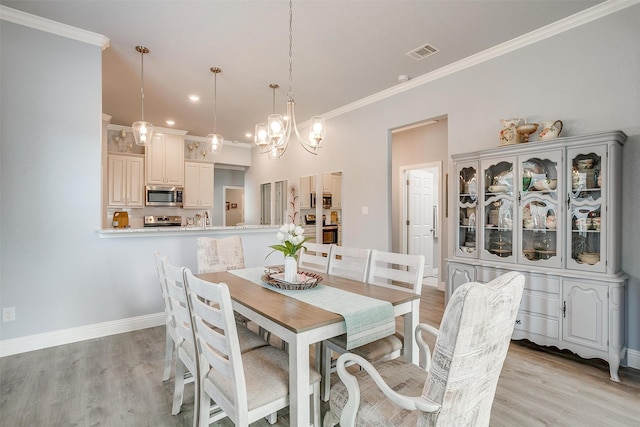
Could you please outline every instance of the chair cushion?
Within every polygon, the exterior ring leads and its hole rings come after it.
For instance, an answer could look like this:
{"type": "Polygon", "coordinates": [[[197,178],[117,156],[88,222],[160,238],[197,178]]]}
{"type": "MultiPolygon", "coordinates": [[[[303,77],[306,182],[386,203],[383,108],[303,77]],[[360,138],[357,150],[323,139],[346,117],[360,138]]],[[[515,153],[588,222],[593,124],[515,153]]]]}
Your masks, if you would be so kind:
{"type": "MultiPolygon", "coordinates": [[[[355,376],[359,384],[361,396],[359,409],[356,424],[360,426],[381,426],[417,425],[419,411],[410,411],[401,408],[385,397],[365,370],[356,372],[355,376]]],[[[395,391],[406,396],[420,396],[427,377],[427,372],[418,366],[407,362],[403,359],[398,358],[385,362],[377,363],[375,367],[386,382],[395,391]]],[[[348,399],[348,392],[343,383],[338,381],[331,390],[329,403],[331,412],[339,418],[348,399]]]]}
{"type": "MultiPolygon", "coordinates": [[[[272,346],[265,346],[243,353],[242,358],[247,391],[248,410],[252,410],[288,395],[289,385],[289,354],[272,346]]],[[[233,401],[232,384],[227,378],[216,374],[212,368],[205,379],[205,388],[214,387],[225,396],[227,400],[233,401]]],[[[310,384],[320,381],[320,374],[310,367],[310,384]]]]}
{"type": "MultiPolygon", "coordinates": [[[[360,356],[371,362],[374,362],[394,352],[399,352],[403,347],[404,336],[398,332],[393,335],[390,335],[367,344],[351,349],[350,352],[360,356]]],[[[346,350],[346,334],[344,334],[339,336],[329,339],[330,342],[346,350]]]]}
{"type": "Polygon", "coordinates": [[[268,345],[267,341],[257,334],[246,327],[236,324],[236,327],[240,346],[241,354],[246,352],[258,348],[263,347],[268,345]]]}

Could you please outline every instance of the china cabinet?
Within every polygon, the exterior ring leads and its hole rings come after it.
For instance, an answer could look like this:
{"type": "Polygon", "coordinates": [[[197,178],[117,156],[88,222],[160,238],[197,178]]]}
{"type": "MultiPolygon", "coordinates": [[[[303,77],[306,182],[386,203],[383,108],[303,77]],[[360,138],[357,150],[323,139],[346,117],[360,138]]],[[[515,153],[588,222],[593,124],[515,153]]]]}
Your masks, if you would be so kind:
{"type": "Polygon", "coordinates": [[[154,133],[150,144],[145,148],[145,152],[147,176],[147,185],[155,184],[177,186],[184,186],[184,137],[179,135],[154,133]]]}
{"type": "Polygon", "coordinates": [[[121,207],[140,208],[144,207],[144,157],[140,155],[110,155],[107,156],[108,169],[107,173],[108,179],[108,207],[121,207]]]}
{"type": "Polygon", "coordinates": [[[214,178],[214,165],[210,163],[190,162],[185,162],[185,180],[183,208],[209,208],[213,206],[214,178]]]}
{"type": "Polygon", "coordinates": [[[453,156],[455,175],[454,209],[455,215],[453,257],[447,261],[447,299],[458,285],[471,281],[483,283],[509,271],[519,271],[526,276],[525,289],[513,335],[513,339],[527,339],[537,343],[570,350],[583,357],[604,359],[609,362],[612,381],[618,381],[618,368],[625,351],[625,290],[627,277],[620,271],[621,213],[621,169],[622,147],[627,137],[623,132],[616,131],[518,144],[453,156]]]}

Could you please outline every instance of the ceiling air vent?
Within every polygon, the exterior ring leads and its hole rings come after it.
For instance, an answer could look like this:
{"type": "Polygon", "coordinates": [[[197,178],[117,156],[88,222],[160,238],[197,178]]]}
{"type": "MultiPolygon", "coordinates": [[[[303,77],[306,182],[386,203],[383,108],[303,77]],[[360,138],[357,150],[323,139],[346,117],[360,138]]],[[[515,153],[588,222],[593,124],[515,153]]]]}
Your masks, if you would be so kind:
{"type": "Polygon", "coordinates": [[[432,45],[428,44],[425,44],[411,51],[407,52],[407,55],[416,60],[421,60],[427,57],[440,51],[440,50],[432,45]]]}

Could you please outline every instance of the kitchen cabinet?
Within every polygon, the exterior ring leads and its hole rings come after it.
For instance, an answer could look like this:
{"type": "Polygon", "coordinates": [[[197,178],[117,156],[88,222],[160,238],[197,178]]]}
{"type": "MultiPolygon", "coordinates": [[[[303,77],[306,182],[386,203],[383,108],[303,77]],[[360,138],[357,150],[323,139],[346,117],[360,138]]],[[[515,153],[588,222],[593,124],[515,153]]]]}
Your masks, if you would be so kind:
{"type": "Polygon", "coordinates": [[[323,192],[324,193],[332,193],[332,174],[323,174],[322,178],[323,192]]]}
{"type": "Polygon", "coordinates": [[[311,192],[315,190],[315,180],[313,176],[300,177],[299,206],[300,209],[311,209],[311,192]]]}
{"type": "Polygon", "coordinates": [[[147,185],[154,185],[184,186],[184,137],[180,135],[166,134],[154,134],[151,142],[149,146],[145,147],[145,153],[147,176],[147,185]]]}
{"type": "Polygon", "coordinates": [[[214,175],[214,165],[210,163],[189,162],[185,162],[185,171],[183,203],[183,208],[209,208],[213,207],[214,175]]]}
{"type": "Polygon", "coordinates": [[[624,308],[625,304],[626,275],[620,270],[622,159],[622,148],[627,136],[622,131],[596,134],[520,144],[453,156],[456,184],[453,198],[456,216],[453,257],[447,261],[448,268],[447,299],[458,286],[468,281],[487,282],[509,271],[519,271],[526,276],[525,289],[513,335],[513,339],[528,339],[536,343],[570,350],[583,357],[603,359],[609,361],[611,378],[618,382],[618,367],[626,349],[624,308]]]}
{"type": "Polygon", "coordinates": [[[140,208],[144,207],[145,202],[144,187],[144,157],[140,155],[107,155],[108,165],[108,207],[121,207],[140,208]]]}
{"type": "Polygon", "coordinates": [[[331,174],[331,186],[332,200],[331,209],[342,209],[342,178],[341,174],[331,174]]]}

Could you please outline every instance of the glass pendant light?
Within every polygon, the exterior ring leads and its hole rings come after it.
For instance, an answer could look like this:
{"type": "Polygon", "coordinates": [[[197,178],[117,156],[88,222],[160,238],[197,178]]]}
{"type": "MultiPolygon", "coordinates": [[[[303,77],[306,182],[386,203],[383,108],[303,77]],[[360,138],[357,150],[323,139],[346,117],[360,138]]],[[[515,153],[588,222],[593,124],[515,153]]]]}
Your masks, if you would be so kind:
{"type": "Polygon", "coordinates": [[[222,150],[224,141],[222,135],[216,133],[216,124],[217,90],[217,75],[223,71],[217,67],[211,67],[210,70],[214,75],[214,99],[213,122],[213,132],[206,136],[206,151],[215,154],[219,154],[222,150]]]}
{"type": "Polygon", "coordinates": [[[137,145],[144,146],[148,146],[151,142],[153,134],[153,126],[151,123],[144,121],[144,54],[149,53],[149,49],[143,46],[136,46],[135,50],[141,54],[141,120],[134,122],[132,126],[135,142],[137,145]]]}

